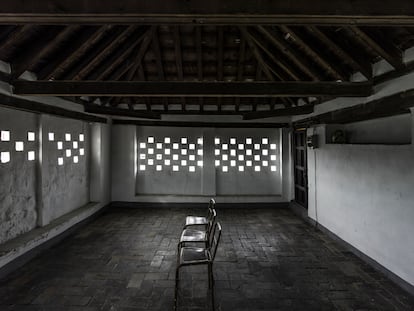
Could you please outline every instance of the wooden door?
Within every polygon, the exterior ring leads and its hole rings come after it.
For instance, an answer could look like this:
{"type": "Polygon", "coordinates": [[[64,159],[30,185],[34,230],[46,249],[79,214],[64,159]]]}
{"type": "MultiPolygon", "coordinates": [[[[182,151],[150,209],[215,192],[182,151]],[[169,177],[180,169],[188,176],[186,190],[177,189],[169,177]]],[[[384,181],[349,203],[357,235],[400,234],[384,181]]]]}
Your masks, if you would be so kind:
{"type": "Polygon", "coordinates": [[[308,207],[308,191],[307,168],[307,158],[306,135],[306,129],[299,129],[294,131],[293,136],[293,145],[294,167],[294,173],[295,195],[295,201],[299,204],[307,209],[308,207]]]}

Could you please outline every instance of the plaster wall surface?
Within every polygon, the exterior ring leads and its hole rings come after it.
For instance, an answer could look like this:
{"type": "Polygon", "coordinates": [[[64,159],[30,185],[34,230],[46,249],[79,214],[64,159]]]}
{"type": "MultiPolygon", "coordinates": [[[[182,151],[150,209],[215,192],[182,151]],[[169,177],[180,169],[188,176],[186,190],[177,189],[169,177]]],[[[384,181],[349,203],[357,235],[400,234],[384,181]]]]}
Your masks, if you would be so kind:
{"type": "MultiPolygon", "coordinates": [[[[414,285],[414,246],[412,237],[414,236],[414,194],[413,190],[414,180],[414,149],[412,145],[386,145],[382,144],[374,145],[344,144],[338,145],[325,143],[325,126],[319,126],[308,130],[308,135],[315,133],[319,138],[319,149],[308,149],[309,206],[308,213],[310,217],[406,281],[414,285]]],[[[386,122],[392,131],[404,133],[403,137],[407,137],[411,129],[407,127],[406,116],[389,118],[386,122]]],[[[360,133],[364,133],[364,123],[351,125],[355,129],[361,126],[360,133]]],[[[380,139],[385,133],[380,130],[377,137],[372,136],[373,139],[380,139]]]]}
{"type": "Polygon", "coordinates": [[[28,161],[28,156],[27,152],[30,150],[35,151],[36,160],[38,158],[37,145],[38,144],[37,121],[38,116],[34,114],[25,112],[17,111],[5,108],[0,108],[0,130],[5,130],[10,131],[10,141],[0,141],[0,152],[10,152],[10,162],[6,163],[0,163],[0,243],[7,241],[31,230],[36,227],[37,221],[36,198],[36,161],[28,161]],[[19,152],[15,151],[15,141],[22,141],[24,144],[24,150],[19,152]],[[35,142],[28,142],[28,131],[35,131],[36,138],[35,142]]]}
{"type": "Polygon", "coordinates": [[[90,150],[89,139],[89,127],[87,123],[80,121],[61,118],[50,116],[42,116],[42,136],[43,140],[42,161],[42,199],[43,203],[42,210],[42,225],[48,224],[51,221],[88,203],[89,201],[89,154],[90,150]],[[52,142],[48,140],[48,133],[54,133],[55,138],[52,142]],[[64,148],[60,151],[57,147],[57,141],[62,142],[64,148]],[[58,158],[63,158],[63,165],[58,165],[58,158]],[[84,140],[82,143],[79,139],[80,134],[84,134],[84,140]],[[71,134],[70,141],[66,140],[65,134],[71,134]],[[80,148],[85,149],[85,155],[80,155],[80,148]],[[78,156],[78,163],[74,163],[74,156],[78,156]],[[78,148],[74,148],[73,142],[78,142],[78,148]],[[71,150],[71,155],[67,156],[66,151],[71,150]]]}
{"type": "MultiPolygon", "coordinates": [[[[114,125],[112,128],[112,148],[111,152],[112,160],[112,201],[135,202],[206,202],[206,198],[216,196],[218,202],[228,203],[249,202],[287,202],[291,197],[291,179],[290,172],[291,168],[289,144],[289,134],[288,130],[270,129],[266,131],[274,131],[278,139],[281,157],[279,157],[280,163],[278,170],[279,180],[275,183],[273,188],[262,195],[257,195],[255,190],[258,185],[252,181],[240,188],[235,190],[239,193],[228,193],[224,195],[218,191],[218,187],[216,172],[214,165],[214,145],[208,146],[209,142],[213,144],[216,133],[220,129],[204,128],[199,128],[195,130],[204,136],[204,166],[200,176],[202,184],[198,183],[196,191],[184,192],[186,191],[167,194],[161,190],[158,192],[146,193],[139,192],[141,186],[137,183],[140,179],[136,179],[137,165],[138,162],[135,153],[137,150],[137,131],[135,126],[123,125],[114,125]],[[248,195],[242,197],[238,195],[245,191],[247,187],[251,187],[246,192],[248,195]],[[208,168],[206,165],[212,165],[208,168]],[[284,180],[282,176],[286,176],[284,180]]],[[[191,129],[185,128],[179,129],[183,135],[189,134],[191,129]]],[[[171,181],[166,180],[173,189],[178,180],[171,181]]],[[[175,128],[170,129],[166,127],[163,132],[168,133],[177,129],[175,128]]],[[[255,133],[255,129],[250,129],[250,133],[255,133]]],[[[157,185],[152,185],[155,190],[157,185]]]]}

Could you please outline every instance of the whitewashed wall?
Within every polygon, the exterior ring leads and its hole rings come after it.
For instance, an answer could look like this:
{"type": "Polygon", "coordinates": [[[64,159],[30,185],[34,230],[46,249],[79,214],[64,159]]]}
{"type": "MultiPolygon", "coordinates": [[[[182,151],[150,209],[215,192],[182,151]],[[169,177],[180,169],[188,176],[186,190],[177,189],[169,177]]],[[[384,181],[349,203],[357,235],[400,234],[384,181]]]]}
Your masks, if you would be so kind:
{"type": "Polygon", "coordinates": [[[412,238],[414,234],[414,148],[412,144],[397,145],[412,135],[413,116],[411,122],[404,122],[411,116],[405,115],[374,121],[361,122],[350,125],[346,128],[378,144],[355,144],[325,144],[325,125],[308,130],[308,134],[314,133],[318,135],[320,144],[318,149],[308,149],[309,205],[309,216],[350,244],[414,286],[414,243],[412,238]],[[382,125],[377,132],[372,122],[382,125]],[[388,144],[379,144],[383,141],[388,144]],[[388,132],[382,130],[388,128],[388,132]]]}

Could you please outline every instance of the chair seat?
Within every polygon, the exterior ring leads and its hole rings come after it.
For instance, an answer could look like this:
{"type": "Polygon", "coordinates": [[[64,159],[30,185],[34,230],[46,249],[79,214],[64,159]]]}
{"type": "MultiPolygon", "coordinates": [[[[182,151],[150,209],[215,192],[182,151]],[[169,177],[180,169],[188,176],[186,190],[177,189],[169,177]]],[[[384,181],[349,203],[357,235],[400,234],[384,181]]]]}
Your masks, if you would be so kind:
{"type": "Polygon", "coordinates": [[[180,238],[180,242],[203,242],[207,241],[207,236],[206,231],[191,229],[184,229],[182,233],[180,238]]]}
{"type": "Polygon", "coordinates": [[[181,264],[183,264],[191,262],[196,262],[201,263],[209,260],[208,250],[206,248],[194,247],[183,247],[181,250],[181,254],[180,258],[181,264]]]}
{"type": "Polygon", "coordinates": [[[191,225],[204,225],[208,224],[208,219],[206,217],[194,216],[187,216],[186,219],[186,226],[191,225]]]}

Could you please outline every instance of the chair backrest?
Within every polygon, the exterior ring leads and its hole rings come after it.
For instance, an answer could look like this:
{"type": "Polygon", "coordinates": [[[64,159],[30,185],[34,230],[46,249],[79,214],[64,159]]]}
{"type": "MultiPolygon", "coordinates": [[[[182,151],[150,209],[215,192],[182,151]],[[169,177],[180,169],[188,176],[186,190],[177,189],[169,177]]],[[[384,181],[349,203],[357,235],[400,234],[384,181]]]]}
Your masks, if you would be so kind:
{"type": "Polygon", "coordinates": [[[210,248],[209,246],[210,252],[210,260],[213,261],[216,255],[217,249],[220,241],[222,228],[220,223],[219,222],[215,222],[213,229],[213,231],[210,238],[210,248]]]}
{"type": "Polygon", "coordinates": [[[215,210],[213,209],[212,208],[211,213],[209,213],[207,228],[207,236],[208,240],[211,235],[213,227],[214,226],[217,214],[215,210]]]}
{"type": "Polygon", "coordinates": [[[216,203],[214,199],[212,197],[209,202],[208,208],[211,209],[215,209],[215,205],[216,203]]]}

